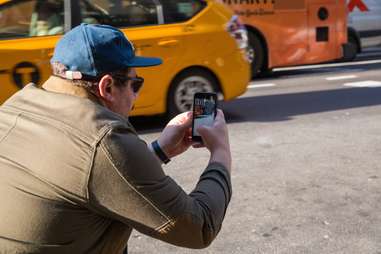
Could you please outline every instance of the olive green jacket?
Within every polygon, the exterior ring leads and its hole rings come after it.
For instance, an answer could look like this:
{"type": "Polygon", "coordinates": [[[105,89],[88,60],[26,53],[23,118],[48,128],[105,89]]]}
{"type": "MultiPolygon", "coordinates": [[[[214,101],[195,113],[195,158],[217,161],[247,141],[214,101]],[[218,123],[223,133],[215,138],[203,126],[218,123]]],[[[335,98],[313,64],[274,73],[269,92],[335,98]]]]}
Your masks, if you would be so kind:
{"type": "Polygon", "coordinates": [[[191,194],[185,193],[175,181],[164,173],[160,163],[138,136],[128,120],[110,111],[99,103],[81,88],[69,85],[59,78],[50,78],[42,90],[31,83],[0,106],[0,253],[76,253],[121,253],[126,245],[132,229],[175,245],[191,248],[203,248],[209,245],[219,232],[231,195],[230,175],[222,165],[216,163],[208,165],[191,194]]]}

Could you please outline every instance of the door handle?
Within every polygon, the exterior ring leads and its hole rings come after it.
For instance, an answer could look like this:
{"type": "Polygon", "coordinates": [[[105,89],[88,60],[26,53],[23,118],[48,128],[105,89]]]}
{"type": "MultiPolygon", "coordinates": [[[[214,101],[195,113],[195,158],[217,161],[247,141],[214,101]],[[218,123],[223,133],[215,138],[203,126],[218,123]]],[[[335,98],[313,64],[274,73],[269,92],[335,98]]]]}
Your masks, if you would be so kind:
{"type": "Polygon", "coordinates": [[[158,45],[164,47],[169,47],[178,45],[179,41],[174,39],[172,40],[163,40],[158,42],[158,45]]]}
{"type": "Polygon", "coordinates": [[[195,30],[195,25],[193,24],[188,24],[190,25],[186,25],[184,28],[184,32],[191,32],[195,30]]]}
{"type": "Polygon", "coordinates": [[[152,47],[152,45],[150,44],[143,44],[139,45],[135,45],[135,53],[136,55],[140,55],[143,53],[141,52],[148,48],[152,47]]]}

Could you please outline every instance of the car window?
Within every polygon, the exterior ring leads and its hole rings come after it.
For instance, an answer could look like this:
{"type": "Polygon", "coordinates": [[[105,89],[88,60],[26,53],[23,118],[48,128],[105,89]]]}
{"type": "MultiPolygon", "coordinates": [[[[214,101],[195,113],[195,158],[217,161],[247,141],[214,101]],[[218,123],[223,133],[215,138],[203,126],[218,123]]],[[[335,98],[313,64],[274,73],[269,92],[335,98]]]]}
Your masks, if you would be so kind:
{"type": "Polygon", "coordinates": [[[111,25],[117,27],[126,27],[150,25],[158,24],[158,20],[157,7],[153,0],[81,0],[81,15],[84,23],[94,23],[111,25]]]}
{"type": "Polygon", "coordinates": [[[28,1],[14,1],[0,6],[0,39],[9,39],[39,36],[62,34],[64,29],[64,4],[63,0],[32,0],[28,1]]]}
{"type": "Polygon", "coordinates": [[[174,23],[187,21],[193,17],[203,9],[207,4],[205,1],[199,0],[161,0],[162,8],[163,6],[164,22],[167,23],[174,23]]]}

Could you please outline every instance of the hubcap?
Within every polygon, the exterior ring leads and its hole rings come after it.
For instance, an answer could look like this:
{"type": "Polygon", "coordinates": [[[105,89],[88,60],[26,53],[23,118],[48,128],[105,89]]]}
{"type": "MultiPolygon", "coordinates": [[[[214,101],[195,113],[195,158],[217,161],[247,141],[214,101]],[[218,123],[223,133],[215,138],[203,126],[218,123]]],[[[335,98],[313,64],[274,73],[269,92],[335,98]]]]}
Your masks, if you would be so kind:
{"type": "Polygon", "coordinates": [[[192,109],[193,101],[194,94],[200,92],[212,92],[214,91],[212,83],[207,79],[199,76],[191,76],[181,81],[177,87],[177,88],[174,95],[175,97],[174,99],[176,107],[182,112],[189,111],[192,109]]]}

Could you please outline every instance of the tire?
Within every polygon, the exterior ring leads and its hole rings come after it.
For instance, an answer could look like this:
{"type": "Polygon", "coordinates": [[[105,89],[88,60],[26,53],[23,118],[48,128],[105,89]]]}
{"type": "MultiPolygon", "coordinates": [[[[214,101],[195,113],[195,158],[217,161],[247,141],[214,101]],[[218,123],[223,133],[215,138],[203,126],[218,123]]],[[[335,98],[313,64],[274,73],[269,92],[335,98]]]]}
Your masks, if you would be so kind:
{"type": "Polygon", "coordinates": [[[192,110],[193,101],[193,97],[195,93],[200,92],[217,92],[218,83],[215,77],[207,71],[200,69],[191,69],[183,72],[178,75],[172,82],[168,93],[167,102],[167,114],[170,119],[179,114],[188,111],[192,110]]]}
{"type": "Polygon", "coordinates": [[[355,36],[354,36],[350,34],[348,36],[348,42],[345,49],[344,54],[343,61],[352,61],[355,59],[357,54],[360,50],[360,46],[355,36]]]}
{"type": "Polygon", "coordinates": [[[248,33],[249,43],[253,51],[252,55],[252,59],[251,68],[252,77],[254,77],[258,76],[261,72],[265,72],[267,67],[265,63],[266,62],[265,55],[266,57],[265,49],[263,44],[258,36],[251,32],[248,33]]]}

